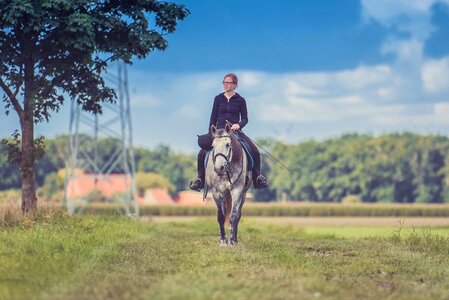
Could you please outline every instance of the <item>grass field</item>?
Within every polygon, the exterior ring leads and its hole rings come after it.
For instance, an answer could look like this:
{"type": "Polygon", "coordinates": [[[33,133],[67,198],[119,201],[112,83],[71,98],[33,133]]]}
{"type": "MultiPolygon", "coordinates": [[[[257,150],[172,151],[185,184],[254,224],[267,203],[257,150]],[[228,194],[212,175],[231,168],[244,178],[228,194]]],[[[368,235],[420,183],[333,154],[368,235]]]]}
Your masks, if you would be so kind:
{"type": "Polygon", "coordinates": [[[70,217],[60,211],[42,216],[34,220],[23,220],[20,224],[0,229],[0,299],[258,299],[447,299],[449,295],[449,227],[428,228],[400,227],[312,226],[272,224],[252,218],[242,218],[239,243],[237,247],[220,247],[218,243],[217,224],[213,217],[199,217],[189,221],[161,222],[150,220],[143,222],[104,216],[70,217]]]}

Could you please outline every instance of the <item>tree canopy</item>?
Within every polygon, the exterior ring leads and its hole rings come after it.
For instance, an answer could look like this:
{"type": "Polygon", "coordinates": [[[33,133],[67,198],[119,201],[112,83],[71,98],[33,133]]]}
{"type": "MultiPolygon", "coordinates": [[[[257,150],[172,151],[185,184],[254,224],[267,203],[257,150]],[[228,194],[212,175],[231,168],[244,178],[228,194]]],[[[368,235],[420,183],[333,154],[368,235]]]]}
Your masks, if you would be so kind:
{"type": "Polygon", "coordinates": [[[424,136],[408,133],[402,134],[392,134],[375,137],[364,135],[345,135],[341,137],[320,142],[312,141],[305,142],[295,145],[276,144],[272,149],[275,154],[283,159],[291,168],[293,172],[289,173],[279,165],[272,165],[272,171],[269,176],[278,195],[285,194],[287,199],[298,200],[324,201],[339,202],[347,196],[354,195],[364,202],[395,202],[404,203],[423,202],[434,203],[449,202],[449,138],[442,136],[424,136]]]}
{"type": "Polygon", "coordinates": [[[39,156],[41,141],[34,141],[34,123],[50,119],[51,112],[58,111],[66,95],[78,103],[86,111],[101,113],[102,103],[115,101],[115,92],[105,85],[102,75],[109,62],[122,61],[129,64],[133,58],[145,58],[152,50],[164,50],[168,45],[164,36],[175,31],[178,21],[182,20],[190,13],[183,5],[153,0],[124,1],[110,0],[37,0],[33,1],[11,0],[0,0],[0,86],[4,92],[3,100],[7,115],[13,109],[19,117],[21,128],[20,144],[17,133],[15,143],[9,143],[10,161],[18,163],[22,180],[22,208],[25,212],[36,205],[34,174],[34,161],[39,156]]]}

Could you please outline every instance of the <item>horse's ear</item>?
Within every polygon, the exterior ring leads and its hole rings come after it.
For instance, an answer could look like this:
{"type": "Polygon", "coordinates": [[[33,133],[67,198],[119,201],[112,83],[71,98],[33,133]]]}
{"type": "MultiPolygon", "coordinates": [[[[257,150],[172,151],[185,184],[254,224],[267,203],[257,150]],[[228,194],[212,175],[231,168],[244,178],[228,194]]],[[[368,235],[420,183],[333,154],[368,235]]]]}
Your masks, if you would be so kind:
{"type": "Polygon", "coordinates": [[[214,126],[216,125],[211,125],[211,131],[212,135],[215,135],[217,131],[216,127],[214,126]]]}
{"type": "Polygon", "coordinates": [[[226,124],[225,129],[225,131],[229,134],[231,131],[231,126],[228,124],[226,124]]]}

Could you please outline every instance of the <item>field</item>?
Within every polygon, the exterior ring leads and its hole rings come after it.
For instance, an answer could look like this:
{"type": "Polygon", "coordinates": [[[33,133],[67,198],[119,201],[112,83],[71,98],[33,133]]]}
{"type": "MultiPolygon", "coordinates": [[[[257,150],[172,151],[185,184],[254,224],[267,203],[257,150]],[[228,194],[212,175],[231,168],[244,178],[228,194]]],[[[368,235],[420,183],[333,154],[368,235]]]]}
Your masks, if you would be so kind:
{"type": "Polygon", "coordinates": [[[375,226],[301,224],[297,222],[282,223],[282,219],[243,217],[240,228],[240,243],[234,247],[220,247],[218,243],[217,226],[214,217],[168,218],[153,218],[140,221],[110,216],[71,217],[60,211],[47,212],[30,219],[23,219],[18,223],[0,228],[0,299],[279,299],[447,299],[449,295],[449,226],[425,227],[405,226],[407,219],[397,219],[397,225],[375,226]]]}

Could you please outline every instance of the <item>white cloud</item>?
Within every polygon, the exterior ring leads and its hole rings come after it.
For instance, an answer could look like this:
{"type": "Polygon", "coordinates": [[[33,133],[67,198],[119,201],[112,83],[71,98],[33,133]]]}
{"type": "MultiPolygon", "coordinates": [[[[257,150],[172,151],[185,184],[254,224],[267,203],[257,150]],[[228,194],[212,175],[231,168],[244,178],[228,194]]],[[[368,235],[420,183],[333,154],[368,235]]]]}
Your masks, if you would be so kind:
{"type": "Polygon", "coordinates": [[[386,54],[392,53],[397,55],[398,60],[403,62],[418,63],[420,62],[423,56],[423,42],[413,38],[413,39],[406,40],[388,39],[383,45],[381,49],[381,53],[386,54]]]}
{"type": "Polygon", "coordinates": [[[303,96],[316,95],[320,95],[321,93],[320,91],[316,89],[311,87],[307,87],[299,82],[294,80],[287,80],[286,84],[285,93],[285,94],[290,95],[299,95],[303,96]]]}
{"type": "Polygon", "coordinates": [[[387,27],[395,28],[399,31],[409,33],[413,35],[413,38],[420,40],[426,39],[434,29],[430,22],[431,9],[434,4],[440,2],[439,0],[397,0],[393,1],[389,0],[362,0],[362,15],[365,21],[376,21],[387,27]]]}
{"type": "Polygon", "coordinates": [[[435,4],[440,3],[449,4],[449,0],[362,0],[362,17],[365,22],[377,22],[388,28],[401,33],[406,33],[408,37],[399,37],[393,34],[385,41],[383,47],[379,50],[384,54],[395,54],[400,62],[402,61],[417,62],[421,60],[423,56],[423,45],[435,29],[431,21],[432,13],[432,8],[435,4]]]}
{"type": "Polygon", "coordinates": [[[362,0],[363,14],[364,17],[369,19],[371,18],[377,20],[386,25],[390,25],[390,24],[395,22],[397,17],[401,15],[411,15],[413,16],[426,14],[433,4],[440,1],[430,0],[362,0]]]}
{"type": "Polygon", "coordinates": [[[239,86],[243,88],[249,88],[258,86],[266,79],[264,74],[260,72],[247,71],[240,75],[239,78],[239,86]]]}
{"type": "Polygon", "coordinates": [[[449,125],[449,98],[447,102],[437,103],[434,104],[434,120],[440,123],[446,124],[449,125]]]}
{"type": "Polygon", "coordinates": [[[448,82],[449,74],[449,58],[444,58],[439,60],[428,60],[423,66],[421,72],[421,77],[425,88],[428,92],[432,93],[436,93],[440,92],[449,91],[449,80],[448,82]]]}
{"type": "MultiPolygon", "coordinates": [[[[411,130],[415,131],[420,128],[435,128],[431,126],[446,124],[449,122],[449,103],[439,100],[447,96],[447,91],[440,90],[430,93],[429,87],[424,87],[421,81],[421,77],[410,74],[400,65],[381,65],[377,66],[360,66],[354,69],[336,72],[303,72],[284,74],[280,76],[265,74],[265,78],[270,78],[270,85],[262,84],[244,92],[250,106],[254,121],[258,124],[273,124],[276,128],[284,124],[297,124],[301,127],[308,126],[319,126],[323,123],[332,122],[332,133],[336,128],[359,131],[368,129],[385,131],[404,130],[411,130]]],[[[428,71],[434,62],[424,60],[428,71]]],[[[444,59],[445,65],[449,61],[449,57],[444,59]]],[[[441,60],[437,64],[441,69],[441,60]]],[[[425,78],[435,83],[432,78],[425,78]]],[[[442,81],[438,86],[442,88],[442,81]]],[[[444,79],[449,76],[440,76],[444,79]]]]}

